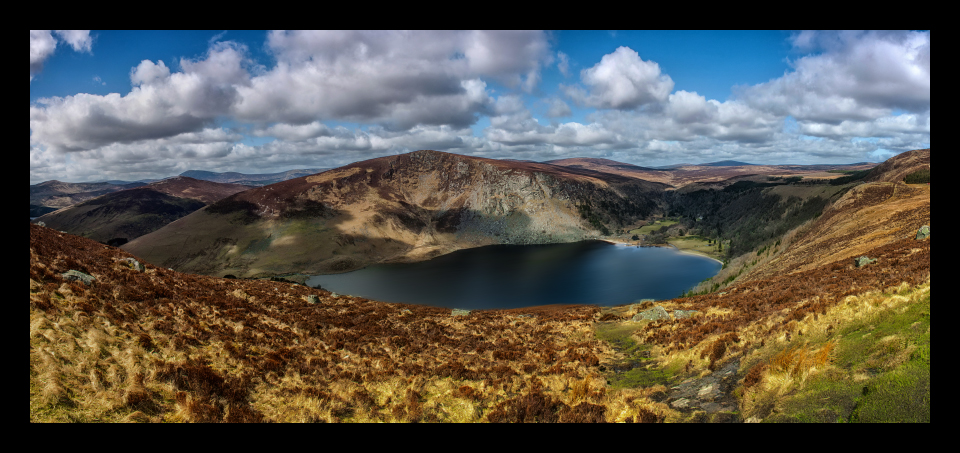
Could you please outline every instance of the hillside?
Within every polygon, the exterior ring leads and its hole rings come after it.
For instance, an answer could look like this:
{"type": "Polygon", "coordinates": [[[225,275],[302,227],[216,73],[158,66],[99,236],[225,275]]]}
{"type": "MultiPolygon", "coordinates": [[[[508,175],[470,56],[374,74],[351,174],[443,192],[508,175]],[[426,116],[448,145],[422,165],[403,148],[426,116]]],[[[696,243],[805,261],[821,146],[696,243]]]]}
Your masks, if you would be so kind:
{"type": "Polygon", "coordinates": [[[267,174],[246,174],[235,172],[227,172],[221,173],[208,171],[194,170],[189,170],[182,173],[179,176],[220,183],[230,183],[241,184],[249,186],[263,186],[303,176],[310,175],[321,172],[326,169],[299,169],[267,174]]]}
{"type": "Polygon", "coordinates": [[[637,166],[604,159],[584,158],[547,161],[551,164],[574,168],[581,168],[667,184],[675,188],[681,188],[694,184],[710,184],[722,186],[727,181],[735,181],[741,178],[750,178],[772,176],[788,177],[793,176],[828,179],[842,176],[837,173],[827,173],[831,170],[860,170],[873,167],[875,164],[827,165],[758,165],[732,161],[724,161],[698,165],[688,164],[680,164],[657,169],[637,166]]]}
{"type": "MultiPolygon", "coordinates": [[[[880,181],[860,184],[830,202],[823,213],[781,237],[777,244],[743,255],[758,263],[740,273],[735,260],[724,271],[739,275],[730,285],[709,294],[613,307],[553,306],[457,313],[441,308],[376,302],[280,281],[223,279],[177,272],[148,262],[140,272],[127,259],[141,259],[122,250],[32,224],[30,244],[30,391],[31,421],[236,422],[340,422],[409,421],[474,422],[930,422],[930,239],[916,237],[918,227],[929,224],[929,186],[880,181]],[[89,285],[62,276],[72,269],[95,277],[89,285]],[[632,320],[660,308],[666,318],[632,320]],[[852,259],[862,254],[876,261],[857,266],[852,259]]],[[[437,161],[456,157],[421,152],[377,162],[404,180],[406,167],[438,169],[437,161]]],[[[336,187],[340,197],[357,196],[346,175],[378,172],[369,162],[315,177],[336,187]]],[[[539,163],[502,167],[517,173],[536,167],[547,173],[584,182],[600,176],[586,171],[572,176],[539,163]]],[[[236,211],[234,221],[250,220],[252,226],[271,211],[236,211]]],[[[790,192],[820,188],[784,185],[763,189],[790,192]]],[[[264,208],[290,213],[279,197],[264,208]]],[[[439,183],[429,193],[444,193],[439,183]]]]}
{"type": "Polygon", "coordinates": [[[175,197],[147,187],[143,187],[114,192],[40,216],[33,222],[43,222],[47,227],[106,243],[122,243],[156,230],[204,206],[203,202],[192,199],[175,197]]]}
{"type": "Polygon", "coordinates": [[[234,184],[223,184],[183,177],[176,177],[150,183],[146,186],[114,192],[43,215],[36,219],[54,229],[104,242],[122,243],[154,231],[211,203],[252,187],[234,184]]]}
{"type": "Polygon", "coordinates": [[[422,260],[464,248],[495,244],[526,244],[570,242],[598,236],[607,228],[616,229],[663,210],[660,198],[664,185],[606,173],[539,163],[499,161],[432,151],[418,152],[372,159],[311,176],[297,178],[236,194],[125,245],[124,249],[160,266],[209,275],[273,275],[293,272],[323,273],[353,270],[372,263],[422,260]]]}
{"type": "Polygon", "coordinates": [[[170,178],[150,183],[148,187],[163,193],[176,197],[194,199],[207,204],[213,203],[236,193],[254,188],[248,185],[225,183],[220,183],[202,180],[181,176],[176,177],[170,178]]]}
{"type": "Polygon", "coordinates": [[[598,370],[598,355],[605,346],[591,337],[589,326],[597,308],[564,306],[477,312],[466,317],[452,316],[449,309],[377,302],[281,282],[232,280],[186,274],[147,264],[142,273],[122,261],[132,257],[121,250],[31,224],[31,316],[30,389],[31,421],[239,422],[446,421],[545,421],[590,422],[612,420],[662,421],[670,411],[648,397],[656,390],[608,393],[598,370]],[[80,270],[97,278],[90,286],[61,278],[67,270],[80,270]]]}
{"type": "Polygon", "coordinates": [[[32,205],[61,208],[76,204],[112,192],[142,186],[147,184],[137,182],[121,185],[106,182],[84,183],[70,183],[52,180],[30,186],[30,204],[32,205]]]}

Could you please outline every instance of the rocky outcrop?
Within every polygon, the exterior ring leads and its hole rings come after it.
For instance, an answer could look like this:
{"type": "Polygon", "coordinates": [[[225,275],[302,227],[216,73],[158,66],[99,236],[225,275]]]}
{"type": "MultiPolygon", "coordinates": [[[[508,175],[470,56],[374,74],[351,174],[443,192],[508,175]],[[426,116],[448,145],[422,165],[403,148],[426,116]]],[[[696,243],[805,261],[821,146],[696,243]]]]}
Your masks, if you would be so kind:
{"type": "Polygon", "coordinates": [[[639,313],[633,316],[632,321],[651,320],[662,320],[660,319],[670,320],[672,319],[668,313],[662,306],[656,306],[652,308],[639,313]]]}
{"type": "Polygon", "coordinates": [[[925,225],[919,228],[916,236],[916,240],[920,240],[925,239],[930,236],[930,227],[926,225],[925,225]]]}
{"type": "Polygon", "coordinates": [[[877,261],[877,259],[872,259],[868,257],[864,256],[862,256],[855,259],[854,263],[857,268],[865,266],[869,264],[871,264],[877,261]]]}
{"type": "Polygon", "coordinates": [[[65,280],[70,281],[79,281],[87,285],[92,284],[96,279],[96,278],[88,274],[75,270],[69,270],[61,275],[65,280]]]}

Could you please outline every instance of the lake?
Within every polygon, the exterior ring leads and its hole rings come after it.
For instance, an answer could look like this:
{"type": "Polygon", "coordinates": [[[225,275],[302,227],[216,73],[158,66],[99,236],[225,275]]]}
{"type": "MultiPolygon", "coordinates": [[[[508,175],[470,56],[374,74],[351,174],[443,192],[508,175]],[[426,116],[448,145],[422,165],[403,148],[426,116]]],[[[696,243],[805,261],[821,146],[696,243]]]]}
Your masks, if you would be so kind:
{"type": "Polygon", "coordinates": [[[497,245],[461,250],[426,261],[414,263],[375,265],[349,273],[311,276],[306,283],[311,286],[320,285],[329,291],[383,301],[469,309],[501,309],[553,304],[594,304],[605,306],[624,304],[645,298],[660,300],[677,297],[704,279],[714,276],[721,268],[721,264],[713,259],[680,252],[672,248],[623,246],[600,241],[585,241],[576,243],[541,245],[497,245]]]}

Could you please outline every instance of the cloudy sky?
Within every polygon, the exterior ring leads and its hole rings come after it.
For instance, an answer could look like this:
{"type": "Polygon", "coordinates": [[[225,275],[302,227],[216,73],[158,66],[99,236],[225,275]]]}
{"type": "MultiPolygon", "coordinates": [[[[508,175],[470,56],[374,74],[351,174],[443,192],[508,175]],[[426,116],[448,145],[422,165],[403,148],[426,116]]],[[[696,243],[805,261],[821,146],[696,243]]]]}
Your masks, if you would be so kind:
{"type": "Polygon", "coordinates": [[[797,31],[673,31],[96,31],[30,31],[30,184],[53,179],[73,182],[162,178],[191,169],[267,173],[299,168],[327,168],[381,156],[431,149],[473,156],[541,161],[572,157],[599,157],[645,166],[737,160],[753,163],[792,164],[879,162],[901,152],[930,146],[930,33],[910,31],[857,32],[797,31]]]}

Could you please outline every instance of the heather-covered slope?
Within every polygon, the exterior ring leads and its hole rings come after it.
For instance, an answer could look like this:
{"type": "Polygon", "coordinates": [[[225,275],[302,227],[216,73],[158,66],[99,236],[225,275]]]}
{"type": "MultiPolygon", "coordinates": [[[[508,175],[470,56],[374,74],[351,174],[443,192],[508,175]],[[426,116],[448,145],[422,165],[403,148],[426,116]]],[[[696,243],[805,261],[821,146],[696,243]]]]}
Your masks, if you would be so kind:
{"type": "Polygon", "coordinates": [[[61,208],[69,206],[89,200],[105,194],[122,190],[146,185],[146,183],[132,183],[121,185],[106,182],[86,183],[70,183],[52,180],[30,186],[30,204],[34,205],[61,208]]]}
{"type": "Polygon", "coordinates": [[[592,337],[589,325],[598,308],[587,306],[556,306],[452,315],[449,309],[376,302],[283,282],[223,279],[181,273],[148,264],[142,273],[130,267],[123,261],[131,256],[122,250],[32,224],[30,228],[30,421],[239,422],[317,422],[438,421],[545,422],[662,421],[675,412],[650,398],[665,388],[608,392],[599,371],[597,355],[609,347],[592,337]],[[75,269],[96,277],[91,285],[66,281],[60,274],[75,269]]]}
{"type": "Polygon", "coordinates": [[[826,173],[830,170],[859,170],[871,168],[876,164],[865,163],[846,165],[757,165],[731,161],[727,161],[696,165],[690,164],[680,164],[668,169],[657,169],[631,165],[605,159],[587,158],[572,158],[545,162],[550,164],[573,168],[581,168],[662,183],[678,188],[697,183],[702,185],[711,184],[722,187],[725,182],[753,176],[802,176],[808,178],[822,178],[827,179],[839,177],[840,173],[826,173]]]}
{"type": "Polygon", "coordinates": [[[43,215],[37,219],[52,228],[107,243],[112,240],[122,243],[154,231],[210,203],[252,187],[242,185],[218,183],[183,177],[176,177],[151,183],[146,186],[114,192],[43,215]]]}
{"type": "Polygon", "coordinates": [[[128,251],[158,265],[196,273],[245,276],[294,272],[319,273],[354,270],[374,262],[421,260],[463,248],[502,243],[525,244],[570,242],[598,236],[604,228],[616,229],[662,210],[661,195],[664,185],[616,175],[537,163],[497,161],[432,151],[420,151],[364,161],[311,176],[298,178],[236,194],[124,246],[128,251]]]}
{"type": "Polygon", "coordinates": [[[203,202],[193,199],[175,197],[147,187],[114,192],[40,216],[33,222],[42,222],[48,227],[105,243],[114,240],[130,240],[156,230],[204,206],[203,202]]]}

